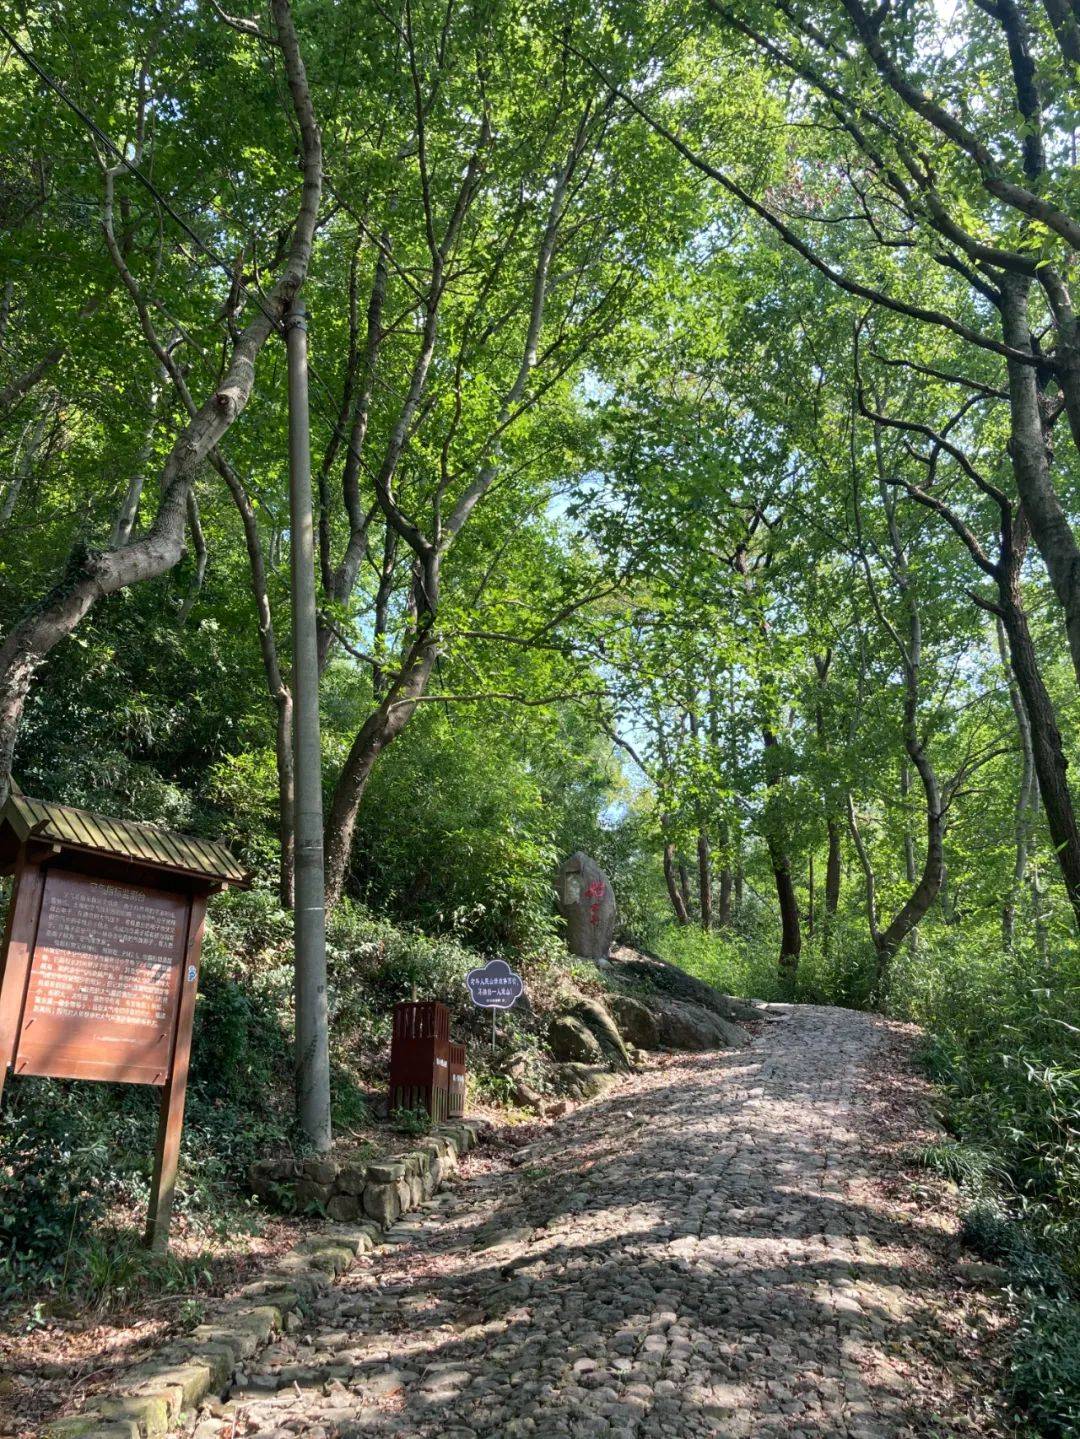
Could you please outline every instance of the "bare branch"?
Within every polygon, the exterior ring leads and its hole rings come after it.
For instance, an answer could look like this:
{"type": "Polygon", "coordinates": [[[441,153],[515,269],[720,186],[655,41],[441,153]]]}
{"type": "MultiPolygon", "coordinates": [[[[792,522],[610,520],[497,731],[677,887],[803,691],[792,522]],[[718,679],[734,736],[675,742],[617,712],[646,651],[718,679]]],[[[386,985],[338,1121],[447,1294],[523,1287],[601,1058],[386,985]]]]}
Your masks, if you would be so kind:
{"type": "Polygon", "coordinates": [[[255,38],[263,43],[277,48],[281,44],[278,40],[262,31],[254,20],[246,17],[239,17],[228,14],[217,0],[207,0],[213,11],[222,22],[231,28],[246,36],[255,38]]]}

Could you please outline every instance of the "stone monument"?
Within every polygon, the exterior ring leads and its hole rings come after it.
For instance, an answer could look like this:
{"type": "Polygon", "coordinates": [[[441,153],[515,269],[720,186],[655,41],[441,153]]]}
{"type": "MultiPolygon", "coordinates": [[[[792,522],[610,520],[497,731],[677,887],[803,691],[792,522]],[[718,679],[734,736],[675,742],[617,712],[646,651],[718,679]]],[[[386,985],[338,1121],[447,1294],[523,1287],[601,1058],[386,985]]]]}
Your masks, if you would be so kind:
{"type": "Polygon", "coordinates": [[[557,909],[566,923],[568,947],[573,954],[595,960],[606,960],[612,943],[616,916],[616,907],[610,882],[595,861],[580,851],[573,854],[560,866],[556,876],[557,909]]]}

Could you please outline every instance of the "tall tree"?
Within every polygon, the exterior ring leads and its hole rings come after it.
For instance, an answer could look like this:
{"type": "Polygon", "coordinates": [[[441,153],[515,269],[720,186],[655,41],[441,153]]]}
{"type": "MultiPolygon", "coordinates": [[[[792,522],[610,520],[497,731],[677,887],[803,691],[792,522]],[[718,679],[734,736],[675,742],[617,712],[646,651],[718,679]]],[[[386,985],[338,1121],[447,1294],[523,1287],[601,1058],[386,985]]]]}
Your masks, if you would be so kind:
{"type": "MultiPolygon", "coordinates": [[[[135,282],[112,224],[112,191],[121,175],[130,175],[133,184],[145,158],[147,119],[159,106],[149,84],[149,56],[141,69],[130,101],[129,132],[123,143],[131,146],[132,161],[114,140],[106,151],[99,131],[86,130],[83,138],[90,154],[96,150],[106,189],[104,224],[106,245],[139,317],[147,344],[180,389],[189,416],[173,442],[159,477],[160,497],[154,519],[145,535],[120,546],[98,551],[80,547],[72,552],[63,578],[12,626],[0,647],[0,793],[6,793],[18,727],[34,672],[54,646],[71,633],[100,599],[130,585],[161,576],[180,563],[197,474],[241,414],[251,397],[259,354],[280,325],[285,309],[304,281],[311,256],[322,188],[322,150],[304,63],[289,0],[271,0],[275,52],[280,52],[291,113],[300,135],[302,180],[299,201],[289,218],[291,233],[283,266],[265,294],[245,292],[252,312],[242,329],[233,328],[223,371],[202,403],[192,400],[176,360],[158,335],[143,289],[135,282]]],[[[260,43],[252,22],[245,44],[260,43]]],[[[30,65],[30,54],[20,45],[21,57],[30,65]]]]}

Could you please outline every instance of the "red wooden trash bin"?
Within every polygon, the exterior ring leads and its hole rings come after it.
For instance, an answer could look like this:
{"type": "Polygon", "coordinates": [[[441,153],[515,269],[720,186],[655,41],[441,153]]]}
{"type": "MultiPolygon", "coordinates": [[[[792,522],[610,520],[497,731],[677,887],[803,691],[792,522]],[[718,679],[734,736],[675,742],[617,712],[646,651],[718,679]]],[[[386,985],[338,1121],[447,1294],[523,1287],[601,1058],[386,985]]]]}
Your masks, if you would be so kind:
{"type": "Polygon", "coordinates": [[[401,1002],[395,1006],[392,1035],[389,1104],[390,1110],[424,1108],[435,1122],[446,1120],[449,1112],[449,1010],[439,1002],[401,1002]]]}
{"type": "Polygon", "coordinates": [[[465,1112],[466,1072],[466,1054],[465,1045],[461,1043],[451,1042],[449,1046],[449,1093],[448,1116],[452,1118],[462,1117],[465,1112]]]}

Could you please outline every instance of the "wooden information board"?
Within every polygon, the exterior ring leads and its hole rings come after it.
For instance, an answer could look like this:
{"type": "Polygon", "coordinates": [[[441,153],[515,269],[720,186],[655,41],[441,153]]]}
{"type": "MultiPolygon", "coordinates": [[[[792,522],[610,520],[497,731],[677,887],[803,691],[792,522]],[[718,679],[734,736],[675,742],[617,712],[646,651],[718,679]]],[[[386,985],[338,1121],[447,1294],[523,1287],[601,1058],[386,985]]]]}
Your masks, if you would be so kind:
{"type": "Polygon", "coordinates": [[[15,1073],[164,1085],[171,1062],[191,906],[190,896],[55,870],[46,874],[40,914],[13,1068],[15,1073]]]}
{"type": "Polygon", "coordinates": [[[165,1248],[178,1164],[204,918],[208,894],[230,883],[247,884],[247,876],[222,846],[19,796],[11,798],[0,812],[0,866],[13,872],[14,882],[0,956],[0,1098],[7,1074],[147,1084],[161,1089],[159,1123],[146,1236],[151,1248],[165,1248]]]}

